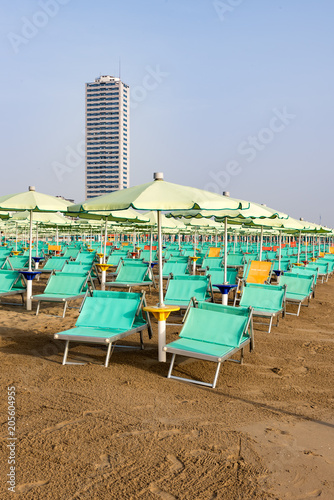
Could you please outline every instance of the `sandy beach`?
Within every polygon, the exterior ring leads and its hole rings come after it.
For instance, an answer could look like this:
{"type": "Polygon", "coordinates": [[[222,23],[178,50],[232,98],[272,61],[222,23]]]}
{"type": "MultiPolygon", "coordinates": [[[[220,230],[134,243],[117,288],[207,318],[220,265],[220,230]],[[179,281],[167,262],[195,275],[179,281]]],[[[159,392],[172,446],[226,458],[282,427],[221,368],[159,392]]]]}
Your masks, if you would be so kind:
{"type": "MultiPolygon", "coordinates": [[[[43,305],[39,316],[21,307],[1,305],[1,459],[1,498],[11,498],[6,481],[8,472],[7,387],[15,387],[16,421],[16,495],[28,500],[64,499],[68,500],[115,499],[189,500],[238,499],[286,499],[301,500],[311,498],[332,499],[334,488],[334,417],[333,406],[334,366],[334,277],[328,283],[317,285],[316,294],[309,307],[303,307],[299,318],[288,316],[269,335],[263,327],[255,332],[255,352],[245,352],[244,364],[224,363],[215,390],[166,379],[169,364],[157,362],[157,325],[153,319],[154,336],[150,341],[144,333],[145,351],[115,348],[108,368],[103,367],[105,352],[99,347],[79,346],[72,351],[82,358],[90,356],[91,362],[82,366],[61,366],[64,342],[52,340],[54,333],[73,327],[79,312],[71,308],[64,319],[47,316],[59,312],[59,307],[43,305]]],[[[208,362],[186,360],[177,366],[178,373],[211,381],[216,367],[208,362]]],[[[171,326],[168,330],[168,341],[175,339],[180,328],[171,326]]],[[[45,282],[44,278],[34,284],[33,293],[42,292],[45,282]]],[[[135,346],[139,338],[135,334],[123,343],[135,346]]],[[[157,293],[147,295],[148,304],[157,304],[157,293]]]]}

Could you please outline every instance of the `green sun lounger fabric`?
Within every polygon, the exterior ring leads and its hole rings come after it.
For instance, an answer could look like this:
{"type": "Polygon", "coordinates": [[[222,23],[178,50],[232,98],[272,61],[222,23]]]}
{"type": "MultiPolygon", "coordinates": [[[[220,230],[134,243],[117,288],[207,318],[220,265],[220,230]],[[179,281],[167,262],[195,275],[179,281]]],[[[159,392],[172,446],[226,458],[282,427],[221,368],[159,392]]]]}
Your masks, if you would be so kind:
{"type": "Polygon", "coordinates": [[[226,306],[218,304],[203,303],[199,302],[195,307],[190,307],[183,327],[177,340],[165,346],[164,350],[173,354],[168,377],[208,386],[214,388],[217,381],[221,363],[241,350],[248,344],[252,344],[252,328],[251,324],[252,308],[226,306]],[[216,362],[217,366],[214,381],[212,384],[196,380],[173,376],[172,371],[176,355],[191,357],[216,362]]]}
{"type": "Polygon", "coordinates": [[[112,343],[126,336],[136,332],[141,332],[143,329],[148,328],[150,337],[150,329],[142,314],[141,306],[143,303],[143,294],[139,293],[134,293],[107,291],[94,291],[92,296],[85,299],[84,303],[75,327],[55,334],[55,339],[65,340],[67,343],[64,355],[63,364],[66,364],[68,345],[70,341],[109,345],[105,363],[105,366],[108,366],[112,343]]]}

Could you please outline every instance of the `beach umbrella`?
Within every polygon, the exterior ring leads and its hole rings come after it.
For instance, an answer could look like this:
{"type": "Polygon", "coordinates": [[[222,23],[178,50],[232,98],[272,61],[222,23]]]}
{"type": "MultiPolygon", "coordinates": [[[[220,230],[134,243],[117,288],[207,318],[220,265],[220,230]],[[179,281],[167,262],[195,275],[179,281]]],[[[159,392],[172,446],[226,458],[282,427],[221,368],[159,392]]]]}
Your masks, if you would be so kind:
{"type": "MultiPolygon", "coordinates": [[[[231,211],[243,208],[242,204],[239,202],[227,197],[199,189],[167,182],[163,180],[163,173],[155,173],[153,182],[148,183],[115,192],[88,200],[80,204],[70,206],[71,212],[78,212],[103,211],[107,212],[132,208],[139,210],[157,210],[158,241],[158,247],[159,259],[158,263],[159,271],[159,309],[164,308],[162,268],[162,229],[161,212],[165,211],[198,209],[209,210],[222,210],[227,209],[231,211]]],[[[163,349],[165,342],[165,325],[163,321],[158,321],[159,337],[159,361],[166,361],[166,355],[163,349]]]]}
{"type": "Polygon", "coordinates": [[[17,211],[29,211],[29,264],[28,273],[24,274],[27,280],[27,310],[31,310],[32,280],[34,275],[31,268],[32,252],[32,242],[33,212],[64,212],[67,210],[68,202],[60,198],[36,192],[34,186],[30,186],[29,191],[0,197],[0,210],[17,211]]]}

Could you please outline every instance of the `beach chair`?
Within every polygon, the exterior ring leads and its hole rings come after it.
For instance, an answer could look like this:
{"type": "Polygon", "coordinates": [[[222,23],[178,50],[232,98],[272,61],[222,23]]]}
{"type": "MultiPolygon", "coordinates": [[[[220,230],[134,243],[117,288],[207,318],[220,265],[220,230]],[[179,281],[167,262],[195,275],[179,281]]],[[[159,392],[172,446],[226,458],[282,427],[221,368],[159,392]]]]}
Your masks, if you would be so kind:
{"type": "Polygon", "coordinates": [[[75,262],[79,262],[83,264],[89,264],[93,265],[94,262],[96,257],[96,252],[87,252],[84,251],[80,252],[75,260],[75,262]]]}
{"type": "Polygon", "coordinates": [[[242,290],[246,283],[257,284],[261,284],[270,283],[273,266],[273,262],[259,261],[248,261],[247,265],[244,270],[243,278],[238,278],[237,287],[234,300],[234,307],[236,304],[238,300],[239,302],[242,290]]]}
{"type": "Polygon", "coordinates": [[[42,269],[40,269],[42,273],[51,273],[55,271],[60,271],[62,270],[64,266],[68,261],[65,257],[53,256],[46,261],[46,262],[42,269]]]}
{"type": "Polygon", "coordinates": [[[173,379],[215,388],[217,383],[220,368],[222,363],[226,361],[231,361],[243,364],[244,348],[249,345],[251,351],[254,347],[254,343],[252,323],[252,308],[240,307],[236,308],[229,306],[199,302],[192,305],[189,309],[183,326],[178,339],[164,347],[165,352],[173,354],[167,377],[173,379]],[[217,366],[214,378],[213,383],[209,383],[199,380],[186,378],[172,375],[176,354],[190,358],[216,362],[217,366]],[[230,358],[240,352],[240,360],[230,358]]]}
{"type": "Polygon", "coordinates": [[[188,259],[184,262],[170,261],[171,260],[166,261],[163,266],[162,272],[163,278],[168,278],[170,274],[177,275],[182,275],[189,274],[188,259]]]}
{"type": "Polygon", "coordinates": [[[133,263],[133,262],[124,264],[121,260],[120,268],[116,277],[114,281],[107,281],[105,284],[106,286],[114,288],[128,288],[129,292],[131,291],[132,287],[137,286],[149,286],[151,291],[151,285],[156,286],[155,283],[153,273],[152,274],[153,279],[150,279],[149,274],[149,265],[144,263],[133,263]]]}
{"type": "MultiPolygon", "coordinates": [[[[285,305],[286,285],[272,285],[250,284],[246,284],[243,288],[242,295],[240,301],[240,306],[249,307],[253,307],[253,317],[269,318],[269,322],[268,333],[270,333],[272,328],[273,320],[276,316],[277,320],[276,326],[278,326],[279,316],[281,313],[283,318],[285,314],[285,305]]],[[[268,324],[263,322],[257,321],[258,324],[268,324]]]]}
{"type": "Polygon", "coordinates": [[[317,263],[317,262],[313,264],[308,264],[304,267],[307,269],[316,270],[318,274],[318,278],[321,279],[321,283],[327,282],[329,277],[328,267],[329,269],[328,263],[317,263]]]}
{"type": "Polygon", "coordinates": [[[286,311],[286,314],[294,315],[299,316],[300,310],[302,305],[306,305],[308,306],[313,292],[314,276],[307,276],[297,275],[290,273],[285,273],[280,279],[280,285],[286,285],[286,298],[285,296],[286,303],[297,304],[297,313],[289,312],[286,311]],[[303,304],[306,300],[308,304],[303,304]]]}
{"type": "Polygon", "coordinates": [[[227,255],[227,267],[237,267],[235,268],[243,267],[245,262],[244,255],[242,254],[232,254],[232,253],[227,255]]]}
{"type": "Polygon", "coordinates": [[[67,248],[64,253],[63,256],[65,258],[69,260],[76,260],[80,252],[81,251],[77,248],[67,248]]]}
{"type": "Polygon", "coordinates": [[[148,330],[149,339],[152,337],[152,332],[150,320],[148,313],[145,313],[146,319],[144,319],[142,308],[146,306],[145,293],[133,293],[114,291],[94,291],[91,297],[86,297],[83,304],[79,317],[74,328],[54,334],[54,338],[58,340],[63,340],[66,342],[62,364],[85,364],[81,362],[68,362],[67,360],[70,342],[80,343],[97,344],[103,345],[107,347],[107,351],[104,366],[108,367],[111,351],[116,342],[135,333],[139,332],[140,336],[140,346],[143,350],[143,342],[142,333],[144,329],[148,330]]]}
{"type": "MultiPolygon", "coordinates": [[[[213,293],[210,276],[188,275],[190,276],[175,276],[171,275],[167,284],[167,289],[164,301],[165,305],[179,306],[181,311],[189,309],[191,300],[196,299],[196,301],[207,301],[214,302],[213,293]]],[[[179,324],[177,323],[166,323],[172,325],[179,324]]]]}
{"type": "MultiPolygon", "coordinates": [[[[33,295],[31,298],[38,301],[36,315],[39,314],[41,302],[56,302],[64,304],[62,318],[64,318],[68,307],[68,301],[81,299],[81,303],[87,295],[89,291],[86,285],[89,277],[88,273],[77,274],[58,272],[60,273],[51,274],[48,281],[45,289],[43,293],[38,295],[33,295]]],[[[81,304],[79,308],[80,311],[81,304]]],[[[71,308],[76,308],[72,306],[71,308]]]]}
{"type": "Polygon", "coordinates": [[[210,247],[207,253],[206,258],[216,258],[220,256],[221,248],[217,247],[210,247]]]}
{"type": "Polygon", "coordinates": [[[206,257],[203,259],[202,266],[201,266],[203,270],[208,269],[214,268],[218,268],[222,266],[222,261],[224,260],[220,257],[206,257]]]}
{"type": "Polygon", "coordinates": [[[22,300],[22,304],[24,304],[24,295],[26,292],[26,287],[24,279],[21,274],[17,271],[13,270],[5,270],[1,269],[0,272],[0,295],[1,304],[6,305],[18,305],[20,304],[4,302],[1,300],[3,296],[4,297],[14,295],[20,295],[22,300]]]}
{"type": "Polygon", "coordinates": [[[28,265],[29,257],[27,256],[19,255],[17,256],[12,256],[8,258],[7,262],[4,267],[8,269],[14,270],[18,270],[23,269],[28,267],[28,265]]]}

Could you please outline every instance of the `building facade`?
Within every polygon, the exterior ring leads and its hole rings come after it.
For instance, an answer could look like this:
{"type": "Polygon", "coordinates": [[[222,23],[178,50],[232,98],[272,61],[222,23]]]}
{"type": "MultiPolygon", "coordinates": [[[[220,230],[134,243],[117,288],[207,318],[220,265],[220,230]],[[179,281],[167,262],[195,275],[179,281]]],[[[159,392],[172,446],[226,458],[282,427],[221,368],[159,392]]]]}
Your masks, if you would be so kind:
{"type": "Polygon", "coordinates": [[[121,82],[120,78],[109,76],[101,76],[91,83],[86,83],[86,120],[86,199],[98,196],[129,187],[130,175],[130,167],[129,144],[130,138],[129,129],[130,93],[129,86],[121,82]]]}

